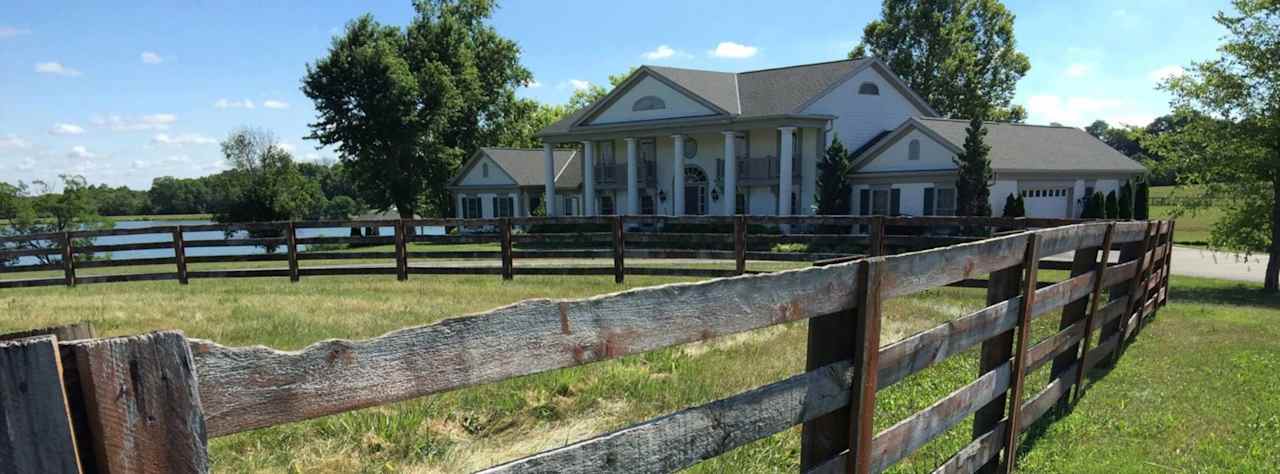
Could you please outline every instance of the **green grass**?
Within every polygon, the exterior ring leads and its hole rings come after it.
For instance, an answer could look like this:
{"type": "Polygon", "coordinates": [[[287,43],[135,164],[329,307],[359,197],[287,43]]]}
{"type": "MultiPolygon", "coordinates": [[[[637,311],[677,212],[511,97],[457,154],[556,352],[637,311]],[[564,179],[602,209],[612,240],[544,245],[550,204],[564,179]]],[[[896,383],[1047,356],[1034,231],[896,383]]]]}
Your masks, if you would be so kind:
{"type": "MultiPolygon", "coordinates": [[[[558,446],[753,388],[801,372],[804,360],[804,322],[414,400],[216,439],[209,446],[217,472],[453,472],[471,470],[558,446]]],[[[1280,466],[1280,398],[1273,389],[1280,371],[1280,299],[1260,296],[1255,286],[1176,277],[1171,301],[1111,372],[1095,371],[1088,394],[1072,413],[1051,424],[1037,427],[1025,443],[1023,470],[1034,472],[1160,471],[1162,466],[1185,471],[1268,471],[1280,466]]],[[[366,338],[409,325],[425,324],[534,297],[572,298],[685,279],[629,276],[625,285],[615,285],[610,277],[521,277],[506,283],[494,276],[416,276],[399,283],[387,276],[306,278],[294,285],[283,279],[197,280],[183,287],[173,281],[0,290],[0,332],[89,319],[103,335],[133,334],[156,329],[181,329],[188,335],[235,345],[261,344],[294,350],[323,338],[366,338]]],[[[883,429],[971,381],[977,374],[975,349],[913,376],[878,395],[876,428],[883,429]]],[[[983,290],[944,288],[886,302],[883,340],[895,340],[981,307],[983,290]]],[[[796,472],[799,453],[799,429],[792,429],[693,467],[693,472],[796,472]]],[[[897,472],[928,471],[970,440],[967,420],[896,467],[897,472]]],[[[1036,340],[1054,333],[1057,320],[1047,315],[1032,328],[1036,340]]],[[[1047,367],[1029,379],[1029,395],[1044,385],[1047,367]]]]}
{"type": "MultiPolygon", "coordinates": [[[[1222,211],[1217,208],[1205,208],[1196,210],[1192,212],[1184,212],[1176,216],[1178,210],[1177,206],[1169,205],[1152,205],[1150,209],[1151,219],[1176,219],[1176,226],[1174,238],[1176,244],[1203,247],[1207,247],[1210,237],[1210,229],[1215,221],[1222,216],[1222,211]]],[[[1193,195],[1197,190],[1192,186],[1177,187],[1173,186],[1152,187],[1149,195],[1153,198],[1174,198],[1193,195]]]]}

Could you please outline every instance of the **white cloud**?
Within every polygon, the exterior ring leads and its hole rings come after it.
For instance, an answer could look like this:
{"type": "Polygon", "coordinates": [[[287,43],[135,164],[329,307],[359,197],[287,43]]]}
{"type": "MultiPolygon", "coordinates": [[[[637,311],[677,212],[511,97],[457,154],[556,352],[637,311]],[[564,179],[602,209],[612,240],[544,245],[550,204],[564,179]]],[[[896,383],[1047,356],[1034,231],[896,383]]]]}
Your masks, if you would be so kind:
{"type": "Polygon", "coordinates": [[[284,151],[289,153],[293,153],[296,149],[296,145],[289,143],[280,143],[276,145],[284,151]]]}
{"type": "Polygon", "coordinates": [[[1073,63],[1067,67],[1064,73],[1067,77],[1074,78],[1079,78],[1087,76],[1093,72],[1093,68],[1091,65],[1082,63],[1073,63]]]}
{"type": "Polygon", "coordinates": [[[50,134],[55,135],[81,135],[85,130],[80,126],[68,123],[56,123],[49,131],[50,134]]]}
{"type": "Polygon", "coordinates": [[[270,109],[287,109],[290,105],[286,102],[278,100],[267,100],[263,102],[263,106],[270,109]]]}
{"type": "Polygon", "coordinates": [[[589,81],[576,79],[569,79],[568,82],[569,86],[576,90],[585,90],[590,88],[591,84],[589,81]]]}
{"type": "Polygon", "coordinates": [[[94,158],[98,155],[88,151],[86,147],[82,145],[78,145],[73,147],[72,147],[70,152],[68,153],[68,157],[82,159],[94,158]]]}
{"type": "Polygon", "coordinates": [[[145,51],[140,54],[140,58],[143,63],[148,64],[160,64],[165,60],[160,55],[154,52],[149,51],[145,51]]]}
{"type": "Polygon", "coordinates": [[[158,144],[183,146],[184,145],[203,145],[216,143],[215,139],[211,138],[195,133],[180,134],[172,136],[162,133],[152,136],[152,143],[158,144]]]}
{"type": "Polygon", "coordinates": [[[20,29],[15,27],[7,26],[0,26],[0,39],[6,39],[28,34],[30,34],[30,30],[26,29],[20,29]]]}
{"type": "Polygon", "coordinates": [[[167,130],[169,126],[176,122],[176,116],[172,114],[161,113],[141,116],[136,118],[123,117],[119,115],[111,115],[104,117],[100,116],[92,118],[90,122],[97,126],[108,128],[113,131],[121,132],[151,130],[167,130]]]}
{"type": "Polygon", "coordinates": [[[714,57],[733,59],[743,59],[755,56],[759,51],[757,47],[749,46],[733,42],[720,42],[714,50],[709,51],[709,54],[714,57]]]}
{"type": "Polygon", "coordinates": [[[44,62],[42,63],[37,63],[34,68],[34,71],[38,73],[58,75],[70,77],[80,76],[82,73],[78,70],[64,66],[64,65],[58,62],[44,62]]]}
{"type": "Polygon", "coordinates": [[[36,162],[33,158],[29,157],[24,157],[20,163],[19,162],[18,169],[21,171],[30,171],[35,168],[36,162]]]}
{"type": "Polygon", "coordinates": [[[7,134],[9,135],[0,136],[0,149],[25,149],[31,147],[30,143],[13,134],[7,134]]]}
{"type": "Polygon", "coordinates": [[[691,55],[682,51],[674,49],[669,46],[664,44],[665,45],[660,45],[654,50],[643,53],[642,57],[647,60],[657,60],[668,59],[676,57],[690,57],[691,55]]]}
{"type": "Polygon", "coordinates": [[[248,99],[238,100],[230,100],[225,98],[221,98],[214,103],[214,107],[221,109],[237,108],[254,109],[255,107],[254,102],[248,99]]]}
{"type": "Polygon", "coordinates": [[[320,159],[321,159],[321,157],[319,153],[313,152],[311,152],[304,155],[303,159],[307,161],[316,161],[320,159]]]}
{"type": "Polygon", "coordinates": [[[535,80],[531,80],[528,84],[525,85],[526,88],[532,89],[539,88],[543,86],[543,84],[535,80]]]}
{"type": "Polygon", "coordinates": [[[1055,122],[1073,126],[1083,126],[1097,119],[1107,120],[1107,117],[1126,116],[1132,115],[1132,102],[1120,99],[1085,97],[1072,97],[1064,98],[1054,95],[1037,95],[1029,98],[1027,102],[1029,117],[1034,123],[1048,123],[1055,122]]]}
{"type": "Polygon", "coordinates": [[[1174,77],[1179,77],[1185,74],[1185,70],[1181,66],[1175,65],[1169,65],[1152,70],[1148,74],[1149,79],[1156,82],[1164,82],[1164,81],[1174,77]]]}

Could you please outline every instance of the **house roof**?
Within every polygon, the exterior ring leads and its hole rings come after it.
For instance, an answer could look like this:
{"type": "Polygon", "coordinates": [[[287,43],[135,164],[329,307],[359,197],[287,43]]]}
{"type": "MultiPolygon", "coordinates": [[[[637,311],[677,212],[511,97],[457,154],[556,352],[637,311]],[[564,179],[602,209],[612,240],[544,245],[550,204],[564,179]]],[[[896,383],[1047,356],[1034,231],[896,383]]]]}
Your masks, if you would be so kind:
{"type": "MultiPolygon", "coordinates": [[[[1067,126],[1018,124],[998,122],[986,122],[985,143],[990,146],[989,157],[993,170],[1000,172],[1053,172],[1139,174],[1147,172],[1143,165],[1120,153],[1081,129],[1067,126]]],[[[962,153],[969,120],[920,117],[912,117],[890,133],[882,133],[854,153],[856,161],[855,170],[864,166],[912,130],[919,130],[957,154],[962,153]]]]}
{"type": "Polygon", "coordinates": [[[645,65],[640,67],[625,81],[603,98],[584,108],[576,111],[540,131],[539,135],[552,135],[569,133],[581,127],[586,129],[582,122],[623,92],[636,79],[645,75],[653,75],[680,88],[711,105],[726,112],[709,118],[719,120],[729,119],[734,120],[800,115],[805,107],[845,80],[866,67],[877,66],[904,95],[930,113],[932,109],[884,66],[881,62],[872,58],[833,61],[735,73],[645,65]]]}
{"type": "MultiPolygon", "coordinates": [[[[482,147],[463,166],[450,184],[456,186],[480,160],[481,157],[487,157],[497,164],[516,182],[517,186],[545,186],[544,158],[542,149],[491,147],[482,147]]],[[[577,159],[578,151],[571,149],[555,149],[553,153],[556,175],[556,186],[560,188],[576,188],[582,184],[582,173],[577,159]]]]}

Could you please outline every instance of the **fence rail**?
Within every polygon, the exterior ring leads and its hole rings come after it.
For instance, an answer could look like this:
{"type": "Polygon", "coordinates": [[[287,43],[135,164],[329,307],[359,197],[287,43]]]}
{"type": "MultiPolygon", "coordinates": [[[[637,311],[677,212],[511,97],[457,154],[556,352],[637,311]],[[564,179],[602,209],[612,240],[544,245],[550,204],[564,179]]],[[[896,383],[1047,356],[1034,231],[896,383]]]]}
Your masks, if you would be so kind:
{"type": "MultiPolygon", "coordinates": [[[[168,331],[124,338],[42,336],[59,330],[29,331],[15,342],[0,342],[0,370],[22,370],[42,391],[5,399],[4,416],[55,428],[36,441],[11,430],[0,434],[0,458],[15,464],[0,469],[22,472],[55,462],[85,470],[208,471],[208,438],[395,402],[804,320],[809,322],[808,362],[804,373],[729,397],[491,468],[483,472],[672,472],[802,423],[802,472],[881,472],[972,415],[974,419],[973,441],[939,466],[935,472],[974,472],[986,468],[1014,469],[1019,435],[1052,410],[1082,397],[1085,372],[1100,364],[1115,364],[1123,348],[1166,302],[1173,222],[1104,222],[1072,224],[897,255],[883,255],[881,232],[890,219],[872,221],[870,256],[821,261],[809,268],[644,288],[580,300],[529,300],[482,314],[403,329],[364,341],[327,340],[290,353],[263,347],[229,347],[168,331]],[[881,308],[893,299],[987,275],[987,307],[888,345],[880,345],[881,308]],[[877,433],[872,429],[878,392],[962,352],[981,346],[979,373],[974,380],[926,408],[877,433]],[[1073,252],[1069,278],[1045,285],[1036,284],[1042,256],[1073,252]],[[1041,341],[1028,341],[1031,323],[1060,312],[1059,331],[1041,341]],[[1048,367],[1049,384],[1024,401],[1028,375],[1048,367]],[[69,408],[50,411],[49,403],[69,408]]],[[[444,270],[403,266],[380,269],[389,273],[444,270]]],[[[291,270],[237,270],[285,277],[291,270]]],[[[615,239],[615,258],[625,257],[625,239],[615,239]]],[[[622,233],[620,219],[614,221],[614,234],[622,233]]],[[[493,267],[505,276],[510,267],[493,267]]]]}
{"type": "MultiPolygon", "coordinates": [[[[953,232],[962,224],[996,231],[1067,225],[1085,221],[1067,219],[831,216],[605,216],[597,217],[526,217],[520,218],[281,222],[163,226],[0,237],[0,262],[23,257],[43,257],[37,263],[0,265],[0,274],[63,270],[63,278],[0,279],[0,288],[172,279],[184,285],[192,278],[245,277],[287,277],[296,282],[303,276],[395,274],[401,281],[412,274],[498,274],[509,280],[518,274],[601,275],[599,267],[563,266],[553,269],[520,266],[514,261],[560,258],[613,258],[615,278],[620,282],[628,275],[734,276],[748,273],[747,261],[814,261],[870,253],[849,251],[779,252],[759,249],[776,244],[796,243],[817,246],[877,246],[898,249],[922,249],[973,241],[982,237],[938,234],[940,228],[953,232]],[[734,261],[734,269],[627,267],[626,259],[674,259],[734,261]],[[298,237],[298,229],[356,229],[371,227],[393,227],[393,236],[348,236],[298,237]],[[80,275],[80,269],[173,265],[173,278],[158,277],[153,267],[146,274],[80,275]],[[189,271],[190,264],[266,262],[284,261],[288,272],[254,268],[189,271]],[[191,249],[260,246],[275,249],[278,253],[205,256],[186,256],[191,249]],[[410,243],[449,244],[499,244],[497,251],[412,251],[410,243]],[[172,257],[91,259],[95,254],[171,249],[172,257]],[[393,251],[297,251],[307,245],[393,246],[393,251]],[[300,261],[384,260],[357,266],[300,269],[300,261]],[[419,261],[444,259],[492,260],[501,271],[496,271],[489,265],[423,266],[419,261]],[[155,236],[158,240],[138,243],[84,244],[88,239],[117,236],[155,236]],[[423,235],[406,232],[419,226],[448,226],[475,231],[444,235],[423,235]],[[530,232],[547,225],[597,226],[599,230],[560,232],[530,232]],[[655,225],[698,225],[718,228],[694,232],[659,231],[655,225]],[[227,239],[188,238],[192,232],[223,232],[227,239]],[[239,232],[253,232],[247,237],[232,238],[239,232]],[[778,233],[778,226],[786,226],[789,233],[778,233]],[[844,233],[832,233],[831,228],[844,228],[844,233]],[[516,243],[536,248],[513,248],[516,243]],[[752,232],[762,227],[770,233],[752,232]],[[806,227],[818,232],[799,232],[806,227]],[[386,265],[400,270],[387,272],[386,265]],[[556,245],[570,248],[540,248],[556,245]]],[[[971,287],[982,282],[966,282],[971,287]]]]}

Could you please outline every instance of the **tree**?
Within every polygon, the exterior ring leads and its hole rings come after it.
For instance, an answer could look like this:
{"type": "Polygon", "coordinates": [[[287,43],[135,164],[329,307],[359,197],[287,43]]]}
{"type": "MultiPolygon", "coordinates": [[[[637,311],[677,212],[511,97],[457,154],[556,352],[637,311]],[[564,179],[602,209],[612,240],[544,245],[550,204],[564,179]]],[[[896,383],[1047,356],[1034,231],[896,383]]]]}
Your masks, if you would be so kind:
{"type": "Polygon", "coordinates": [[[853,161],[849,152],[835,134],[832,141],[826,150],[822,160],[817,165],[819,174],[816,188],[817,214],[824,215],[846,215],[851,212],[850,203],[852,189],[848,179],[852,172],[853,161]]]}
{"type": "Polygon", "coordinates": [[[864,28],[862,42],[848,55],[851,59],[871,55],[881,59],[918,94],[942,115],[954,118],[967,118],[977,110],[984,117],[1004,121],[1022,121],[1027,113],[1019,106],[1011,106],[1016,84],[1031,68],[1027,56],[1016,49],[1013,24],[1014,16],[999,0],[883,0],[881,19],[871,22],[864,28]]]}
{"type": "Polygon", "coordinates": [[[1180,203],[1180,211],[1192,211],[1212,204],[1224,213],[1213,225],[1209,242],[1213,246],[1246,251],[1268,248],[1269,259],[1264,278],[1264,291],[1280,292],[1280,3],[1273,0],[1233,0],[1233,13],[1219,12],[1213,19],[1227,31],[1217,59],[1193,63],[1184,75],[1167,80],[1161,87],[1171,93],[1175,118],[1190,121],[1182,130],[1164,134],[1152,143],[1164,155],[1182,183],[1198,185],[1204,197],[1180,203]]]}
{"type": "Polygon", "coordinates": [[[966,137],[963,148],[963,152],[954,159],[958,172],[958,179],[956,183],[956,214],[960,216],[991,216],[990,188],[993,178],[993,172],[988,155],[991,147],[983,142],[987,132],[981,118],[974,117],[966,129],[966,137]]]}
{"type": "MultiPolygon", "coordinates": [[[[242,128],[232,132],[221,144],[222,152],[234,168],[214,185],[219,198],[212,208],[214,220],[221,223],[263,222],[295,220],[316,214],[324,200],[318,182],[306,179],[288,153],[281,148],[271,133],[259,129],[242,128]]],[[[250,235],[256,237],[277,237],[280,231],[251,231],[250,235]]],[[[269,252],[274,250],[274,246],[266,246],[269,252]]]]}
{"type": "MultiPolygon", "coordinates": [[[[50,185],[42,181],[32,182],[38,188],[33,196],[25,185],[4,189],[2,194],[13,193],[19,203],[10,210],[10,224],[6,229],[0,228],[0,234],[18,235],[104,229],[112,227],[112,223],[97,215],[97,207],[90,198],[85,179],[81,176],[69,175],[60,175],[63,190],[56,194],[50,185]]],[[[18,249],[51,249],[61,245],[56,241],[30,240],[17,242],[13,245],[18,249]]],[[[36,259],[42,264],[52,263],[61,257],[52,255],[36,255],[36,259]]],[[[91,239],[75,239],[72,246],[81,247],[91,245],[91,239]]],[[[76,259],[93,259],[92,253],[76,253],[76,259]]]]}
{"type": "Polygon", "coordinates": [[[192,179],[181,179],[168,176],[153,178],[151,187],[147,192],[148,199],[151,211],[157,214],[191,214],[208,212],[211,198],[207,184],[208,178],[192,179]]]}
{"type": "Polygon", "coordinates": [[[1132,219],[1134,212],[1134,203],[1133,188],[1131,182],[1126,180],[1121,187],[1118,202],[1118,212],[1117,217],[1121,219],[1132,219]]]}
{"type": "Polygon", "coordinates": [[[1010,193],[1006,198],[1005,204],[1002,213],[1002,217],[1025,217],[1025,206],[1021,196],[1016,196],[1015,193],[1010,193]]]}
{"type": "Polygon", "coordinates": [[[1106,195],[1105,202],[1105,217],[1109,219],[1114,219],[1119,217],[1119,207],[1116,191],[1111,191],[1106,195]]]}
{"type": "Polygon", "coordinates": [[[1084,198],[1083,209],[1081,216],[1083,218],[1091,218],[1098,219],[1106,217],[1105,198],[1101,192],[1096,192],[1084,198]]]}
{"type": "Polygon", "coordinates": [[[1135,193],[1135,203],[1134,218],[1138,220],[1147,220],[1149,217],[1149,187],[1150,185],[1146,179],[1139,179],[1135,193]]]}
{"type": "Polygon", "coordinates": [[[343,34],[334,39],[326,56],[307,66],[301,91],[313,100],[318,116],[308,137],[335,148],[366,202],[378,209],[396,208],[403,219],[420,214],[444,215],[451,205],[446,185],[466,155],[498,138],[513,115],[520,112],[514,88],[528,84],[533,77],[519,62],[517,44],[499,35],[487,22],[495,7],[493,0],[419,0],[414,3],[416,15],[405,29],[379,23],[367,14],[349,23],[343,34]]]}

